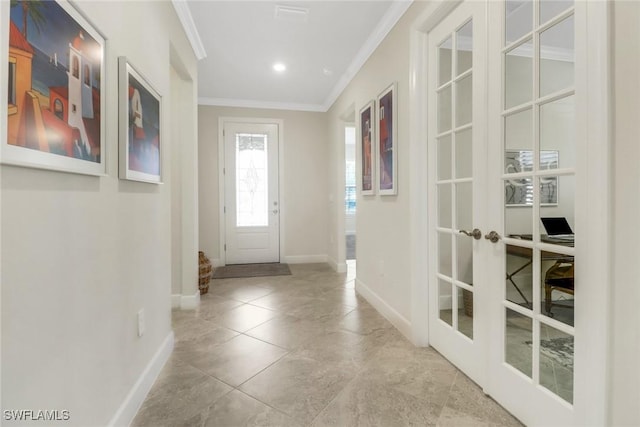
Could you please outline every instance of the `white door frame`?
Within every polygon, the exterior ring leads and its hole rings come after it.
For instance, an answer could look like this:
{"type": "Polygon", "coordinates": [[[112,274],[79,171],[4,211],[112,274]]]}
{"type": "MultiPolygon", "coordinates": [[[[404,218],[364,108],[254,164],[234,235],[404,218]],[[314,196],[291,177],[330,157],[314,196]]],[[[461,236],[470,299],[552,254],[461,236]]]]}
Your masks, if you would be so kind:
{"type": "Polygon", "coordinates": [[[220,238],[219,242],[220,264],[226,266],[226,254],[225,247],[226,237],[225,214],[224,210],[225,206],[225,177],[224,173],[225,163],[225,154],[224,127],[225,123],[268,124],[273,124],[278,126],[278,162],[279,222],[279,256],[280,262],[284,262],[285,246],[285,219],[286,207],[284,193],[284,121],[279,119],[241,117],[219,117],[218,122],[218,160],[219,224],[219,234],[220,238]]]}
{"type": "MultiPolygon", "coordinates": [[[[578,36],[576,43],[576,57],[581,57],[588,69],[576,72],[576,116],[579,123],[576,139],[584,141],[583,146],[589,149],[577,151],[577,167],[583,171],[576,195],[576,227],[584,231],[577,256],[583,261],[576,266],[576,274],[583,279],[586,291],[579,296],[582,315],[590,317],[589,324],[593,329],[580,333],[575,345],[575,353],[581,356],[574,361],[576,371],[574,389],[575,423],[582,425],[607,425],[609,412],[608,393],[612,386],[609,382],[610,372],[607,335],[611,326],[609,310],[610,298],[609,282],[612,276],[610,251],[612,235],[611,214],[611,184],[612,98],[610,85],[611,67],[610,48],[611,4],[607,2],[576,2],[576,29],[578,36]],[[580,382],[588,379],[583,371],[589,366],[589,386],[580,382]]],[[[428,188],[427,157],[427,98],[427,33],[463,1],[436,0],[412,24],[410,39],[410,87],[411,219],[412,238],[411,245],[412,339],[415,345],[429,346],[429,333],[428,286],[429,268],[425,262],[429,255],[428,209],[435,195],[425,195],[424,189],[428,188]]]]}

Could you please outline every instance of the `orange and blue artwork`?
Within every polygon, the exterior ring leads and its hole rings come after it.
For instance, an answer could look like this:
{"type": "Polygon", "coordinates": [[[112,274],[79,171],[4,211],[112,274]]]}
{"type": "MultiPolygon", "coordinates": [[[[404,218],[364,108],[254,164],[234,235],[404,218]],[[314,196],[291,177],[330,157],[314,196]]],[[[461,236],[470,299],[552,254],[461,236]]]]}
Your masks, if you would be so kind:
{"type": "Polygon", "coordinates": [[[27,0],[11,0],[10,9],[7,127],[7,145],[99,164],[103,162],[103,153],[101,105],[103,58],[103,41],[95,31],[68,5],[55,1],[27,0]]]}

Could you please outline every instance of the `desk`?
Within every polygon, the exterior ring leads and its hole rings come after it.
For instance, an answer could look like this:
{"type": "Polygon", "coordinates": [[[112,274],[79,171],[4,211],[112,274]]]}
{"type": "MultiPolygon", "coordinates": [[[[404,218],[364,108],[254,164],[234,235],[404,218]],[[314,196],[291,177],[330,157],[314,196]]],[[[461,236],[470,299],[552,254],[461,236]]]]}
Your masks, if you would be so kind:
{"type": "MultiPolygon", "coordinates": [[[[545,310],[547,315],[551,316],[551,308],[553,304],[551,296],[553,290],[558,290],[572,294],[574,284],[573,275],[574,257],[547,251],[541,251],[541,261],[556,261],[554,265],[548,269],[545,275],[545,310]]],[[[522,298],[527,308],[533,309],[532,304],[526,297],[513,278],[516,275],[531,265],[533,261],[533,252],[531,248],[506,244],[506,254],[528,259],[527,261],[516,269],[511,272],[507,271],[506,276],[506,280],[510,282],[522,298]]],[[[573,247],[574,241],[558,241],[543,235],[541,241],[547,243],[559,244],[563,246],[569,246],[573,247]]],[[[509,235],[509,237],[524,240],[532,240],[532,235],[509,235]]]]}

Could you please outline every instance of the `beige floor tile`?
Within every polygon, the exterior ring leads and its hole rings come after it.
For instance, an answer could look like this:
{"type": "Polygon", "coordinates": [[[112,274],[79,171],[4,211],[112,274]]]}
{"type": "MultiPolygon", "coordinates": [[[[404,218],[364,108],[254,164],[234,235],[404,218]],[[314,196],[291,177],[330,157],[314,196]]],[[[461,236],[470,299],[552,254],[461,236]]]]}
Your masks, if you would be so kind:
{"type": "Polygon", "coordinates": [[[141,427],[145,426],[154,427],[183,425],[186,421],[206,408],[221,397],[230,392],[232,388],[216,379],[209,376],[199,370],[176,358],[172,357],[163,369],[160,375],[132,423],[132,427],[141,427]]]}
{"type": "Polygon", "coordinates": [[[442,406],[387,386],[382,383],[359,376],[348,385],[322,412],[311,425],[316,426],[377,426],[381,427],[422,426],[435,426],[442,408],[442,406]]]}
{"type": "Polygon", "coordinates": [[[326,334],[326,325],[322,323],[307,320],[292,316],[283,315],[270,320],[244,333],[247,335],[275,345],[291,350],[296,349],[308,342],[316,340],[320,336],[326,334]]]}
{"type": "Polygon", "coordinates": [[[285,426],[290,427],[303,426],[285,414],[260,402],[237,390],[234,390],[217,401],[205,411],[193,417],[187,424],[205,427],[251,427],[255,426],[274,427],[281,427],[285,426]]]}
{"type": "MultiPolygon", "coordinates": [[[[482,390],[433,349],[415,347],[354,290],[354,274],[335,274],[327,264],[291,265],[292,276],[212,280],[209,294],[203,296],[197,310],[172,312],[172,320],[176,341],[173,356],[165,367],[134,421],[133,426],[195,426],[199,427],[272,426],[391,426],[419,425],[460,426],[519,426],[519,422],[492,400],[483,394],[482,390]]],[[[566,385],[571,383],[570,372],[549,361],[543,371],[556,392],[567,395],[566,385]]],[[[522,359],[517,351],[531,351],[526,343],[510,350],[514,360],[522,359]]],[[[527,340],[517,330],[512,338],[520,345],[527,340]]]]}
{"type": "Polygon", "coordinates": [[[364,305],[349,312],[342,320],[340,325],[343,329],[363,335],[367,335],[377,330],[392,328],[392,325],[374,309],[368,305],[364,305]]]}
{"type": "Polygon", "coordinates": [[[437,423],[437,427],[492,427],[494,424],[470,415],[448,408],[444,408],[441,413],[437,423]]]}
{"type": "Polygon", "coordinates": [[[484,394],[481,388],[458,370],[445,407],[458,412],[490,423],[497,426],[523,426],[520,422],[499,405],[492,399],[484,394]]]}
{"type": "Polygon", "coordinates": [[[309,358],[290,356],[286,356],[242,385],[240,390],[302,422],[307,423],[311,422],[315,417],[346,385],[355,375],[353,371],[341,368],[309,358]]]}
{"type": "Polygon", "coordinates": [[[243,302],[249,302],[258,298],[263,297],[273,292],[274,290],[263,287],[251,285],[245,285],[243,286],[239,286],[221,291],[216,293],[217,296],[243,302]]]}
{"type": "Polygon", "coordinates": [[[278,316],[278,312],[248,304],[244,304],[226,312],[212,319],[211,320],[230,329],[240,332],[244,332],[278,316]]]}
{"type": "Polygon", "coordinates": [[[239,335],[207,351],[195,351],[189,354],[189,358],[183,359],[193,366],[232,386],[236,387],[244,382],[275,362],[287,353],[285,349],[269,344],[254,338],[243,335],[239,335]]]}

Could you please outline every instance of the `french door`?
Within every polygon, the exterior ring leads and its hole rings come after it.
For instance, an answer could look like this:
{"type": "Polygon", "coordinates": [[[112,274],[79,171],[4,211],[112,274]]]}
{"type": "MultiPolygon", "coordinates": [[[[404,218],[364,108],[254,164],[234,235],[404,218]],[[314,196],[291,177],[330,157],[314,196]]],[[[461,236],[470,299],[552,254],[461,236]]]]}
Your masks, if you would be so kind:
{"type": "Polygon", "coordinates": [[[223,210],[225,229],[225,264],[263,263],[279,262],[280,242],[279,244],[280,210],[278,192],[278,167],[279,129],[277,124],[224,122],[224,152],[225,164],[224,171],[225,205],[223,210]]]}
{"type": "Polygon", "coordinates": [[[499,29],[490,33],[491,63],[497,67],[489,73],[497,77],[490,79],[490,118],[492,122],[489,152],[490,167],[489,198],[493,214],[489,220],[489,227],[501,237],[489,246],[491,273],[488,284],[491,302],[490,381],[485,385],[490,394],[526,424],[575,426],[574,399],[574,374],[576,315],[583,307],[576,304],[584,287],[577,274],[582,233],[576,218],[577,167],[576,116],[576,13],[573,1],[528,1],[490,2],[491,14],[502,23],[499,29]],[[555,236],[554,223],[566,224],[561,236],[555,236]]]}
{"type": "Polygon", "coordinates": [[[487,337],[481,327],[488,317],[486,305],[481,302],[487,292],[482,288],[487,281],[482,279],[484,259],[481,224],[485,223],[486,201],[483,197],[486,185],[486,120],[485,95],[482,91],[486,77],[484,62],[486,55],[484,17],[485,6],[482,2],[468,1],[461,4],[428,33],[429,71],[428,87],[430,183],[431,206],[437,207],[430,214],[431,246],[430,310],[431,316],[429,335],[432,345],[477,382],[482,383],[486,370],[486,360],[476,355],[484,355],[487,337]]]}
{"type": "Polygon", "coordinates": [[[527,425],[579,425],[589,422],[603,424],[605,392],[584,392],[591,385],[604,385],[604,373],[579,341],[600,345],[593,350],[601,354],[606,340],[589,336],[605,318],[594,296],[604,284],[595,284],[582,260],[587,257],[584,229],[586,223],[599,236],[603,227],[585,202],[588,167],[606,167],[606,163],[588,155],[586,139],[575,136],[585,126],[590,104],[587,95],[587,3],[568,0],[467,1],[448,6],[451,10],[427,31],[427,90],[429,185],[429,342],[477,383],[492,397],[527,425]],[[560,237],[553,223],[564,225],[560,237]]]}

